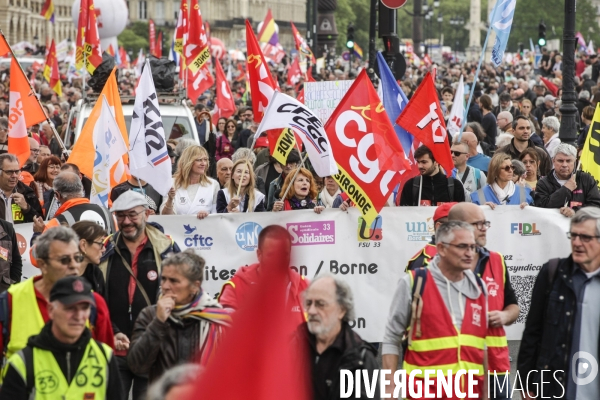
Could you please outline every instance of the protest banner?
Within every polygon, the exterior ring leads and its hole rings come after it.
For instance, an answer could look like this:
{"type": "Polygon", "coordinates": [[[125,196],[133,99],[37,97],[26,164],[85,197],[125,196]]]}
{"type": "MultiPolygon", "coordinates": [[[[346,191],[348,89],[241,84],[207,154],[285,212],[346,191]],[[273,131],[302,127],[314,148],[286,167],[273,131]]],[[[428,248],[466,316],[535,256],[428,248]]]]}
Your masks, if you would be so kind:
{"type": "MultiPolygon", "coordinates": [[[[335,274],[348,282],[353,291],[357,318],[349,323],[368,342],[382,342],[391,301],[399,279],[403,276],[407,261],[429,241],[433,232],[433,214],[436,207],[385,207],[370,227],[365,223],[357,209],[351,209],[349,213],[329,209],[318,215],[311,211],[264,213],[214,214],[202,220],[187,216],[153,216],[150,220],[160,223],[182,249],[194,248],[206,259],[203,289],[212,296],[217,296],[223,285],[239,267],[257,262],[255,253],[261,228],[273,224],[283,225],[289,231],[292,239],[292,267],[311,280],[317,275],[327,272],[335,274]]],[[[559,214],[558,210],[527,207],[526,211],[514,206],[499,206],[493,211],[484,206],[486,217],[492,223],[488,233],[488,249],[503,253],[522,312],[516,323],[507,329],[508,340],[520,340],[529,307],[529,299],[539,268],[551,258],[569,256],[570,246],[566,234],[570,220],[559,214]]],[[[23,258],[23,278],[39,273],[29,261],[29,244],[33,224],[16,224],[15,228],[23,258]]]]}
{"type": "Polygon", "coordinates": [[[345,80],[341,81],[331,81],[309,82],[304,82],[304,103],[321,121],[324,125],[326,123],[351,86],[354,80],[345,80]]]}

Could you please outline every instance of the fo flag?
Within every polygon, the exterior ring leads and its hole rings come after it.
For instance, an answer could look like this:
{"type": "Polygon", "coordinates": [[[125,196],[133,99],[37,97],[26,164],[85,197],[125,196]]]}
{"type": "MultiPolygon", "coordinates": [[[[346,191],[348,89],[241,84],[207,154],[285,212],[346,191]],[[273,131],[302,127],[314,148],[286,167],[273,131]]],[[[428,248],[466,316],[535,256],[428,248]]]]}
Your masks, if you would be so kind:
{"type": "Polygon", "coordinates": [[[400,180],[403,173],[411,167],[382,103],[364,69],[359,75],[329,119],[325,128],[334,150],[339,171],[333,177],[362,213],[366,223],[370,225],[386,202],[393,189],[400,180]]]}
{"type": "Polygon", "coordinates": [[[498,0],[491,14],[491,28],[496,32],[496,39],[492,50],[491,59],[492,63],[497,67],[502,63],[504,53],[509,37],[513,21],[516,4],[516,0],[498,0]]]}
{"type": "Polygon", "coordinates": [[[159,194],[166,196],[172,186],[171,163],[168,154],[163,125],[157,96],[151,73],[149,62],[147,60],[136,91],[136,96],[130,130],[130,146],[129,155],[131,175],[150,183],[159,194]]]}
{"type": "Polygon", "coordinates": [[[396,123],[415,136],[421,143],[429,148],[432,152],[436,161],[443,167],[448,177],[450,177],[454,166],[447,137],[447,133],[441,108],[431,74],[427,73],[425,77],[401,115],[397,119],[396,123]]]}
{"type": "Polygon", "coordinates": [[[316,173],[322,177],[333,175],[338,172],[327,134],[320,120],[314,113],[301,103],[289,96],[276,91],[272,95],[261,123],[257,131],[259,133],[266,130],[275,129],[292,128],[304,144],[313,167],[316,173]]]}
{"type": "Polygon", "coordinates": [[[598,103],[593,117],[581,155],[580,161],[583,171],[590,173],[597,181],[600,181],[600,103],[598,103]]]}

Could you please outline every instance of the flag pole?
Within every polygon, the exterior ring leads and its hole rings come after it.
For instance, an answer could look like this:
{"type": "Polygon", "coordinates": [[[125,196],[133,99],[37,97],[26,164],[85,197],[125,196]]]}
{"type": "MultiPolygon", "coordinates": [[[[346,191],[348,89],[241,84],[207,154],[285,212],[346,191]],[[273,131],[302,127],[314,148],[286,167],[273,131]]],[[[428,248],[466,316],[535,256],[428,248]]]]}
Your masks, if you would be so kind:
{"type": "Polygon", "coordinates": [[[12,47],[3,33],[2,29],[0,29],[0,33],[8,46],[12,57],[13,57],[27,81],[30,88],[30,92],[29,97],[33,94],[43,112],[46,117],[46,121],[53,131],[54,135],[63,151],[63,153],[67,159],[69,155],[63,141],[60,137],[48,115],[46,113],[44,109],[38,96],[36,95],[31,83],[17,59],[13,51],[12,47]]]}
{"type": "MultiPolygon", "coordinates": [[[[286,198],[286,197],[296,178],[301,169],[302,168],[297,168],[290,182],[290,183],[286,189],[280,201],[286,198]]],[[[302,158],[302,162],[303,164],[308,154],[307,152],[304,157],[302,158]]]]}
{"type": "Polygon", "coordinates": [[[458,138],[458,141],[460,141],[462,137],[463,132],[466,125],[468,111],[473,98],[475,87],[477,83],[479,74],[483,60],[485,57],[485,53],[491,32],[492,28],[492,23],[494,20],[496,12],[498,7],[498,2],[494,7],[492,12],[486,37],[482,50],[478,65],[470,92],[469,99],[464,110],[463,121],[458,138]]]}
{"type": "Polygon", "coordinates": [[[418,202],[417,206],[419,206],[420,208],[421,203],[422,189],[423,177],[421,176],[419,188],[418,202]]]}

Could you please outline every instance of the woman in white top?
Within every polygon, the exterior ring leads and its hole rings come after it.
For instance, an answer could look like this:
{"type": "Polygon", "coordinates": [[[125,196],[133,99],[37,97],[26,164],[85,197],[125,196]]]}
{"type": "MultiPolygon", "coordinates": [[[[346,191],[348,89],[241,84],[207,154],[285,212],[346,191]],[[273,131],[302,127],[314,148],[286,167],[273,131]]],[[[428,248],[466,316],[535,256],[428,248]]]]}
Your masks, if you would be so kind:
{"type": "Polygon", "coordinates": [[[185,149],[181,155],[178,164],[178,169],[174,176],[174,187],[168,192],[168,199],[161,208],[161,214],[166,215],[196,215],[198,219],[202,219],[212,213],[216,213],[217,194],[220,188],[219,183],[206,175],[209,167],[209,157],[207,152],[202,146],[194,145],[185,149]]]}
{"type": "Polygon", "coordinates": [[[246,159],[240,159],[234,163],[232,170],[232,176],[223,189],[218,192],[217,201],[217,213],[255,212],[260,212],[265,211],[265,207],[264,203],[265,195],[255,188],[255,176],[250,162],[246,159]]]}
{"type": "Polygon", "coordinates": [[[332,176],[328,176],[324,178],[324,186],[318,197],[318,202],[326,208],[333,208],[337,196],[341,194],[341,191],[339,186],[332,176]]]}
{"type": "Polygon", "coordinates": [[[545,147],[551,158],[554,158],[556,151],[556,149],[561,142],[558,136],[559,136],[560,123],[557,117],[553,116],[550,116],[543,119],[542,124],[543,140],[545,147]]]}

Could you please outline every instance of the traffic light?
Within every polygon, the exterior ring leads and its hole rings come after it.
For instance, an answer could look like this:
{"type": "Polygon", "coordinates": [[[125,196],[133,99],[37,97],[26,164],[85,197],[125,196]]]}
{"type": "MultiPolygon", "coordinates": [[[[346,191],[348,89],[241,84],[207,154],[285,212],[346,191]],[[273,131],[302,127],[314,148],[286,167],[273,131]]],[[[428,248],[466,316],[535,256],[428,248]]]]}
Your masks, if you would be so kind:
{"type": "Polygon", "coordinates": [[[354,48],[354,27],[352,23],[350,23],[347,28],[347,41],[346,45],[349,50],[350,48],[350,50],[354,48]]]}
{"type": "Polygon", "coordinates": [[[538,41],[538,45],[541,46],[545,46],[546,44],[546,26],[542,19],[539,25],[538,41]]]}

